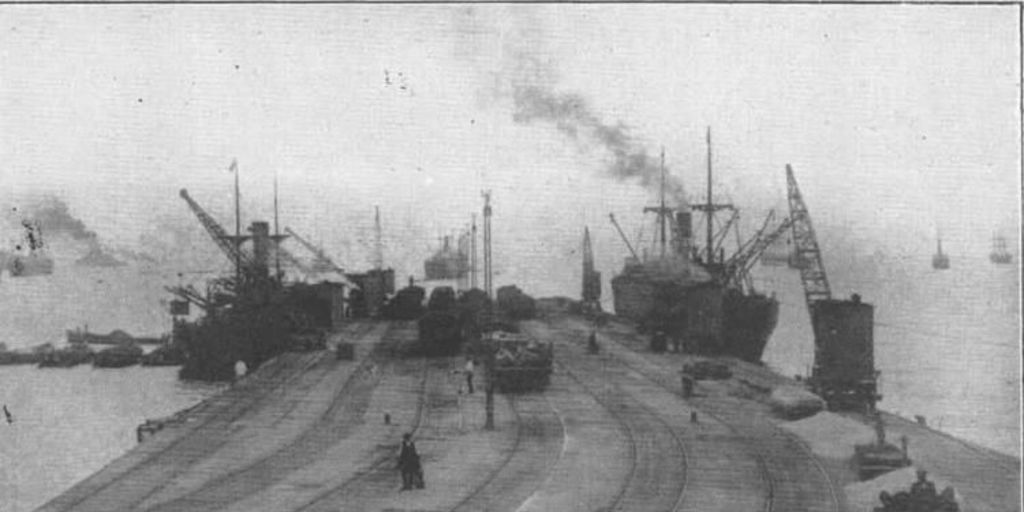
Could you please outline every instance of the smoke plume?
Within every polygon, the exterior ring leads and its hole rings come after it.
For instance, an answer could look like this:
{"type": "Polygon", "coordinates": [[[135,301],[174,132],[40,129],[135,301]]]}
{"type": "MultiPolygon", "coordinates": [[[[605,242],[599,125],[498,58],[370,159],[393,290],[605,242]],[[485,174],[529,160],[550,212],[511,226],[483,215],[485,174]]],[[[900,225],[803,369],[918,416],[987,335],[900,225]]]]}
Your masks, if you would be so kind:
{"type": "MultiPolygon", "coordinates": [[[[629,133],[628,127],[620,122],[613,125],[604,123],[592,110],[584,97],[570,93],[557,93],[546,87],[534,85],[520,85],[514,87],[513,98],[515,110],[512,118],[516,123],[525,124],[536,122],[552,123],[560,132],[582,144],[595,143],[609,152],[610,160],[605,172],[609,175],[622,180],[634,179],[647,188],[658,189],[661,185],[662,174],[659,157],[648,154],[646,148],[629,133]]],[[[684,190],[681,182],[666,170],[665,181],[665,193],[680,206],[684,206],[686,202],[684,190]]]]}
{"type": "MultiPolygon", "coordinates": [[[[642,142],[632,135],[628,127],[620,122],[606,123],[582,95],[569,92],[558,92],[559,73],[554,57],[548,49],[551,39],[545,26],[546,16],[535,7],[517,6],[506,10],[468,8],[456,11],[452,21],[453,28],[458,35],[454,49],[454,54],[486,74],[482,102],[513,101],[513,122],[524,125],[538,123],[550,124],[585,150],[598,149],[607,153],[608,164],[604,171],[607,175],[620,180],[635,180],[647,188],[659,191],[662,179],[661,166],[658,154],[650,154],[642,142]]],[[[666,169],[665,192],[680,207],[687,207],[683,184],[666,169]]]]}
{"type": "Polygon", "coordinates": [[[76,241],[87,243],[88,253],[75,263],[87,266],[119,266],[125,264],[108,253],[100,242],[96,233],[88,229],[84,222],[72,215],[66,203],[62,200],[54,196],[47,196],[26,210],[30,220],[22,220],[26,225],[31,224],[37,228],[41,236],[51,237],[55,235],[65,235],[76,241]]]}

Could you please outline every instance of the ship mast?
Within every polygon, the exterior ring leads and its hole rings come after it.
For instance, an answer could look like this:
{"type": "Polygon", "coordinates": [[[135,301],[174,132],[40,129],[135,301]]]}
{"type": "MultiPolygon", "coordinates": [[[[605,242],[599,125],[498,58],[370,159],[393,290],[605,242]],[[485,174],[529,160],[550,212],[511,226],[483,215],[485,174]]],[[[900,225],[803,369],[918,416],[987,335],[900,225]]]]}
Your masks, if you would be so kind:
{"type": "Polygon", "coordinates": [[[707,224],[706,233],[707,240],[706,244],[707,250],[707,262],[712,263],[714,259],[713,230],[712,184],[712,161],[711,138],[710,127],[707,127],[706,137],[707,143],[707,201],[708,209],[706,219],[707,224]]]}
{"type": "MultiPolygon", "coordinates": [[[[661,176],[660,205],[656,207],[644,207],[644,213],[655,212],[658,216],[658,227],[660,231],[661,257],[665,258],[667,247],[667,230],[670,217],[672,213],[672,209],[666,206],[665,195],[665,190],[666,174],[664,164],[664,148],[662,148],[661,155],[661,176]]],[[[616,225],[625,241],[625,237],[616,223],[616,225]]],[[[630,248],[636,258],[635,252],[630,248]]],[[[629,246],[628,239],[625,243],[629,246]]]]}
{"type": "Polygon", "coordinates": [[[667,216],[665,201],[665,186],[664,147],[662,147],[660,161],[661,179],[659,221],[660,221],[661,256],[664,260],[666,249],[666,214],[667,216]]]}
{"type": "Polygon", "coordinates": [[[714,212],[720,210],[735,210],[732,204],[713,204],[712,189],[713,184],[712,167],[711,134],[709,126],[706,133],[707,147],[707,187],[706,198],[707,202],[703,204],[697,204],[690,206],[694,210],[704,212],[706,216],[706,262],[709,264],[714,263],[714,253],[715,249],[713,228],[714,212]]]}

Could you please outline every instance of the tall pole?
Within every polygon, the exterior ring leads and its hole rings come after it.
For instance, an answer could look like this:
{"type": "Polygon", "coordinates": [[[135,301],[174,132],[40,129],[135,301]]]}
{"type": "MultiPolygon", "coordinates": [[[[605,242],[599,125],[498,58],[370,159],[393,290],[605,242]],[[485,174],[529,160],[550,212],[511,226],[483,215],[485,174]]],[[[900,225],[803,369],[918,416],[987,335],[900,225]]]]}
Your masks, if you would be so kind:
{"type": "Polygon", "coordinates": [[[476,218],[475,213],[472,216],[471,230],[470,249],[470,288],[473,289],[477,288],[477,258],[476,243],[477,231],[476,218]]]}
{"type": "Polygon", "coordinates": [[[661,252],[661,258],[664,259],[666,251],[666,216],[665,193],[665,187],[664,146],[661,149],[661,172],[660,207],[659,214],[660,230],[661,252]]]}
{"type": "Polygon", "coordinates": [[[714,208],[712,202],[712,160],[711,137],[710,127],[707,127],[707,212],[706,223],[707,221],[707,246],[707,262],[710,263],[714,261],[713,233],[713,216],[714,208]]]}
{"type": "Polygon", "coordinates": [[[375,206],[375,264],[377,270],[382,270],[383,266],[382,230],[381,227],[379,206],[375,206]]]}
{"type": "MultiPolygon", "coordinates": [[[[485,361],[486,366],[485,413],[485,429],[490,430],[494,429],[495,352],[496,348],[493,344],[493,340],[489,340],[484,348],[486,352],[485,361]]],[[[488,297],[493,300],[492,291],[491,229],[491,220],[490,191],[483,191],[485,203],[483,211],[484,221],[484,263],[485,269],[484,280],[485,291],[488,297]]]]}
{"type": "Polygon", "coordinates": [[[281,279],[280,252],[280,244],[281,242],[279,230],[278,188],[278,175],[275,169],[274,184],[274,230],[275,266],[275,274],[278,279],[281,279]]]}
{"type": "Polygon", "coordinates": [[[492,264],[491,243],[492,245],[491,234],[491,216],[492,212],[490,204],[491,191],[486,191],[482,193],[485,200],[485,205],[483,210],[484,222],[484,283],[485,291],[489,298],[493,299],[492,264]]]}
{"type": "Polygon", "coordinates": [[[240,211],[239,188],[239,172],[237,164],[237,160],[233,160],[231,168],[233,170],[234,178],[235,208],[236,231],[234,244],[236,249],[235,253],[236,279],[236,283],[241,284],[241,263],[240,259],[241,253],[240,211]]]}

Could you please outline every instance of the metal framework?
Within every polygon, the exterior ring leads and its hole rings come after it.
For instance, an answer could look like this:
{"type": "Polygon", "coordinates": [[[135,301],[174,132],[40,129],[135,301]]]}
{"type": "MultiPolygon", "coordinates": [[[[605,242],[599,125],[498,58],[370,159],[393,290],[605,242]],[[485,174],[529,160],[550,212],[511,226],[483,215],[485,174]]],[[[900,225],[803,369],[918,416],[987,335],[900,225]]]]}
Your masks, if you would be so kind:
{"type": "Polygon", "coordinates": [[[798,261],[802,262],[800,273],[804,289],[806,302],[813,321],[813,309],[816,301],[831,299],[831,291],[809,213],[798,186],[791,166],[787,164],[786,169],[788,192],[788,199],[792,224],[792,236],[798,261]]]}
{"type": "Polygon", "coordinates": [[[180,189],[180,195],[187,203],[209,235],[234,264],[238,265],[242,268],[251,268],[253,261],[252,257],[241,249],[241,244],[250,237],[244,236],[233,236],[228,234],[225,229],[194,200],[189,195],[186,189],[180,189]]]}

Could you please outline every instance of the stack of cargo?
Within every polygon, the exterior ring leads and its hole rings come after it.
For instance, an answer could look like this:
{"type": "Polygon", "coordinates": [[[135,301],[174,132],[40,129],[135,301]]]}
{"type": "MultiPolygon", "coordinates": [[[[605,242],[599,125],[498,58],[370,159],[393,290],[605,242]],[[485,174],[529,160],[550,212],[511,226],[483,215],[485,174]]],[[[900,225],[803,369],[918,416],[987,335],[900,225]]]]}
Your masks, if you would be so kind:
{"type": "Polygon", "coordinates": [[[504,393],[512,393],[541,390],[549,384],[553,365],[553,347],[551,343],[543,344],[526,335],[500,331],[485,334],[485,341],[494,351],[494,382],[497,389],[504,393]]]}
{"type": "Polygon", "coordinates": [[[497,289],[497,305],[499,310],[511,319],[516,320],[530,319],[535,317],[536,313],[536,307],[535,300],[531,297],[522,292],[519,288],[513,285],[501,287],[497,289]]]}
{"type": "Polygon", "coordinates": [[[398,291],[394,297],[389,301],[385,309],[385,316],[392,319],[403,320],[412,320],[421,317],[424,313],[423,301],[426,295],[425,289],[421,287],[410,284],[410,285],[398,291]]]}
{"type": "Polygon", "coordinates": [[[454,290],[450,287],[445,286],[433,289],[427,305],[428,312],[418,321],[419,337],[422,351],[427,355],[451,355],[459,351],[463,337],[463,331],[454,290]]]}

